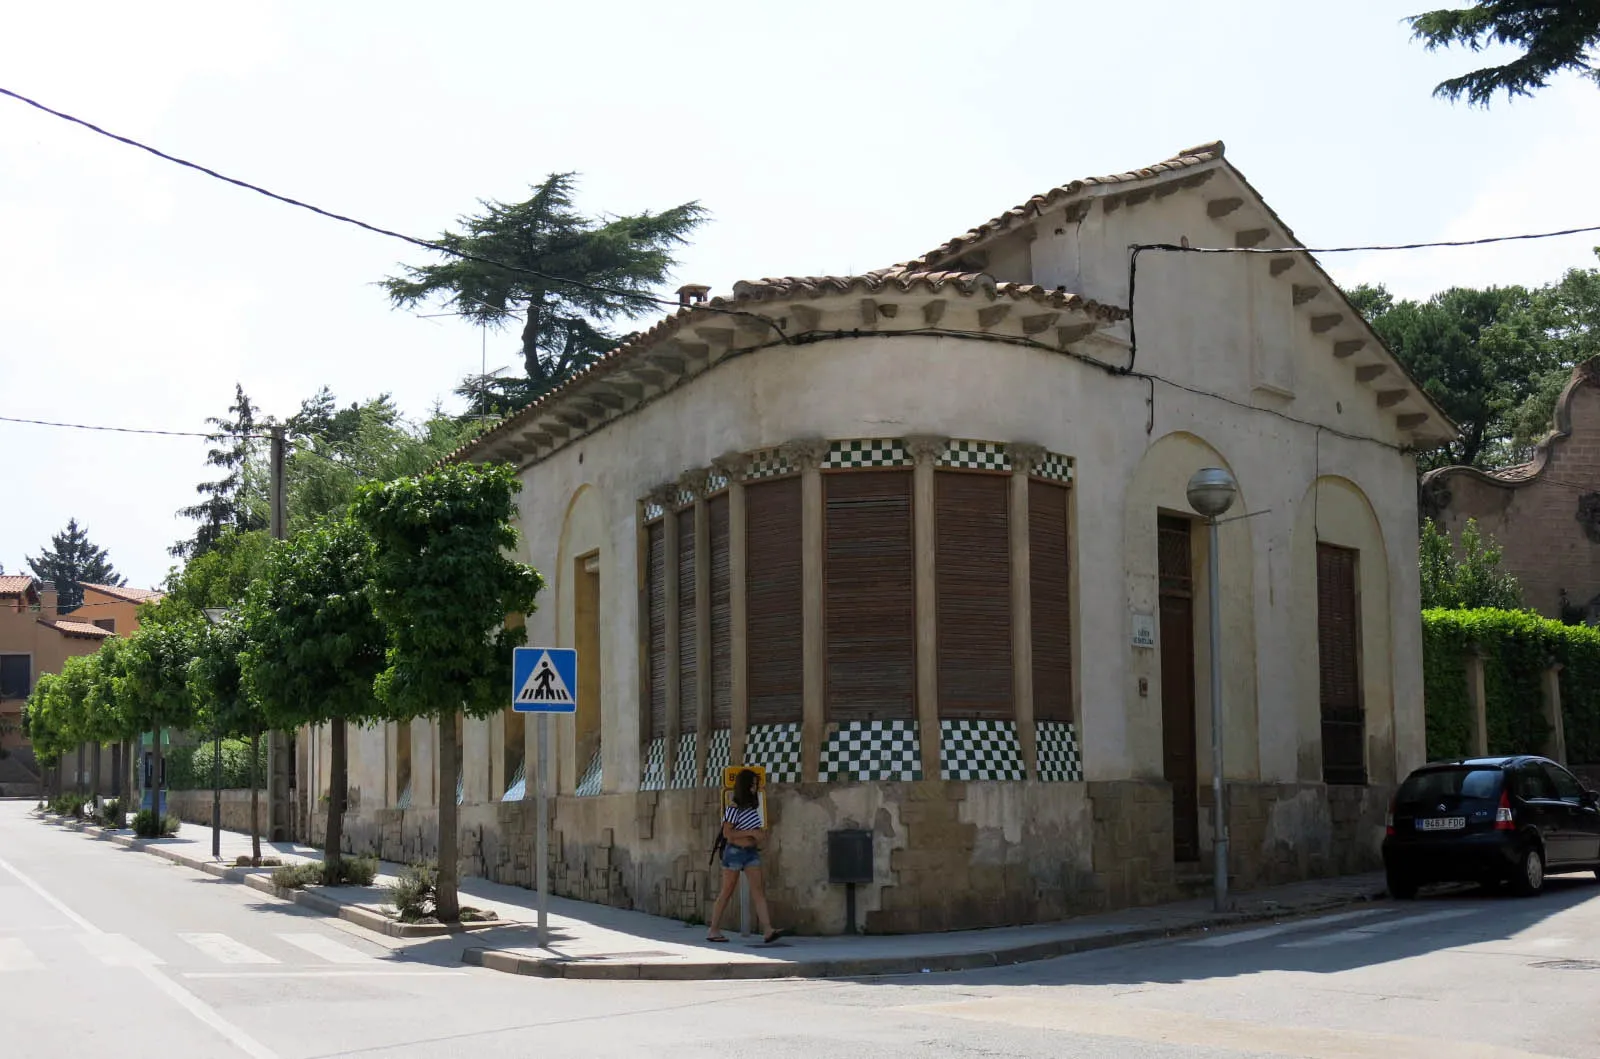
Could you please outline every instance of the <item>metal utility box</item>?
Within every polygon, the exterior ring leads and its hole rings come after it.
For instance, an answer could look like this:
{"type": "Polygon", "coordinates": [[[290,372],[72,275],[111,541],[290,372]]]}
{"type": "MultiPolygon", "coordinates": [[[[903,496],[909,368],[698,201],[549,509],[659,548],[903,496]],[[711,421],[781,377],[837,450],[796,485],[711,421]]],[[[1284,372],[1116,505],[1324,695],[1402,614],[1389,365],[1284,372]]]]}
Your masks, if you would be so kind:
{"type": "Polygon", "coordinates": [[[842,829],[828,831],[828,872],[830,884],[865,884],[874,881],[873,862],[872,831],[864,829],[842,829]]]}

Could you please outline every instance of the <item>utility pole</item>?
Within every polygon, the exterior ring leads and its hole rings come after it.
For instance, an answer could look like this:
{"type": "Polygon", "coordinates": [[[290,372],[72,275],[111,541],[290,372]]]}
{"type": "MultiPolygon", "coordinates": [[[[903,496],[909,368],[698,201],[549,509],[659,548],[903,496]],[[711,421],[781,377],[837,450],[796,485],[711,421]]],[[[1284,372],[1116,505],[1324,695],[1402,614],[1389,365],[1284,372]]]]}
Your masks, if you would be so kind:
{"type": "MultiPolygon", "coordinates": [[[[268,796],[270,841],[279,842],[290,840],[289,825],[292,808],[289,803],[288,781],[293,743],[292,733],[273,731],[268,736],[268,796]]],[[[279,424],[270,427],[270,503],[269,527],[272,538],[282,540],[286,535],[286,441],[285,428],[279,424]]]]}

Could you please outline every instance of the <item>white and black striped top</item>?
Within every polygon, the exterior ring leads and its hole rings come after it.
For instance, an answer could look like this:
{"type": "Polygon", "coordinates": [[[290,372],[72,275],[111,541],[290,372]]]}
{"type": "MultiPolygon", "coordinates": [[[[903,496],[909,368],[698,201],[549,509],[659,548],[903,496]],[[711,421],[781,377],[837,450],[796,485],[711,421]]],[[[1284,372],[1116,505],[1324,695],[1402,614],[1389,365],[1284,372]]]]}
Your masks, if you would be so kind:
{"type": "Polygon", "coordinates": [[[724,817],[725,822],[731,824],[735,830],[748,831],[760,830],[762,826],[762,819],[759,807],[754,807],[741,809],[735,806],[727,806],[724,817]]]}

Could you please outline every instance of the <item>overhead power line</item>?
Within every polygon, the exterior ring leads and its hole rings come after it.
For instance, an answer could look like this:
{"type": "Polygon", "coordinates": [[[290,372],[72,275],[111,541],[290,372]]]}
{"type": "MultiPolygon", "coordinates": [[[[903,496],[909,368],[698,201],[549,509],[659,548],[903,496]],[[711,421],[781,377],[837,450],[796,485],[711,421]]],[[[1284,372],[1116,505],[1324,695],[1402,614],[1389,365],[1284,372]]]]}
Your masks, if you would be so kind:
{"type": "Polygon", "coordinates": [[[269,439],[271,434],[248,434],[184,431],[59,422],[7,416],[0,416],[0,422],[35,425],[93,431],[113,432],[134,434],[210,438],[239,437],[261,439],[269,439]]]}
{"type": "MultiPolygon", "coordinates": [[[[168,162],[197,171],[213,178],[253,192],[287,205],[306,210],[328,219],[355,226],[375,234],[403,241],[421,248],[566,286],[645,302],[675,309],[682,307],[680,302],[646,293],[559,276],[497,260],[377,225],[275,192],[259,185],[222,173],[203,165],[168,153],[134,139],[113,132],[91,122],[55,108],[0,85],[0,93],[57,118],[80,126],[115,141],[148,153],[168,162]]],[[[786,342],[787,336],[775,321],[759,313],[711,306],[701,303],[694,307],[710,312],[756,319],[770,326],[786,342]]]]}

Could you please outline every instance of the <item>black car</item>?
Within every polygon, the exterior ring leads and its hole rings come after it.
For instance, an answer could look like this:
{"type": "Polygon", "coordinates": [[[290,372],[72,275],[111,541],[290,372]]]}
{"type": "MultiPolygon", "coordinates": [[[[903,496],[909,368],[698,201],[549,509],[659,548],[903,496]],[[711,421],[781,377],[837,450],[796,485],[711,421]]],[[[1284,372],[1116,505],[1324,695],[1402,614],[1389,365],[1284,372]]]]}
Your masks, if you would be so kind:
{"type": "Polygon", "coordinates": [[[1420,884],[1436,882],[1473,881],[1491,885],[1507,882],[1518,895],[1531,896],[1542,891],[1546,874],[1591,870],[1600,876],[1600,797],[1561,765],[1543,757],[1521,755],[1429,764],[1409,774],[1392,801],[1382,850],[1390,893],[1400,900],[1414,897],[1420,884]]]}

